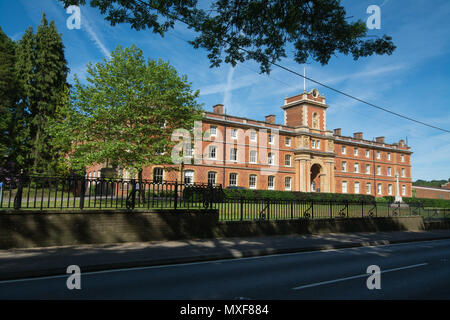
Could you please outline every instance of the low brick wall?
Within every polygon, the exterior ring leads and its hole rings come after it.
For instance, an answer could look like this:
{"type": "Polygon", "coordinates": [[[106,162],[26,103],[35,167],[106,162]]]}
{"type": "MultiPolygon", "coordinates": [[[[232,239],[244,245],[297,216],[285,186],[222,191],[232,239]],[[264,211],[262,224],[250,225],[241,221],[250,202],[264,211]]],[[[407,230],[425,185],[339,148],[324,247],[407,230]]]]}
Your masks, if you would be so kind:
{"type": "Polygon", "coordinates": [[[57,213],[50,211],[46,212],[0,213],[0,249],[27,247],[58,246],[66,245],[112,243],[133,242],[140,242],[156,240],[173,240],[191,238],[209,238],[215,236],[212,232],[218,221],[218,211],[197,210],[183,211],[164,210],[151,212],[121,212],[104,210],[95,212],[71,212],[57,213]]]}
{"type": "Polygon", "coordinates": [[[425,226],[427,230],[446,229],[450,229],[450,219],[439,219],[435,220],[430,220],[425,222],[425,226]]]}
{"type": "Polygon", "coordinates": [[[422,217],[362,218],[311,220],[247,221],[232,221],[226,222],[218,221],[219,216],[217,210],[161,210],[150,212],[119,212],[115,211],[79,212],[69,212],[59,213],[52,211],[44,212],[0,213],[0,249],[88,244],[97,244],[189,239],[280,235],[285,234],[309,234],[351,232],[362,232],[420,230],[426,230],[422,217]]]}
{"type": "Polygon", "coordinates": [[[215,236],[233,237],[246,236],[280,235],[285,234],[319,234],[349,232],[366,232],[389,231],[414,231],[425,230],[424,222],[422,217],[396,217],[388,218],[381,217],[377,218],[355,218],[345,219],[295,220],[263,221],[224,222],[219,223],[218,231],[215,236]]]}

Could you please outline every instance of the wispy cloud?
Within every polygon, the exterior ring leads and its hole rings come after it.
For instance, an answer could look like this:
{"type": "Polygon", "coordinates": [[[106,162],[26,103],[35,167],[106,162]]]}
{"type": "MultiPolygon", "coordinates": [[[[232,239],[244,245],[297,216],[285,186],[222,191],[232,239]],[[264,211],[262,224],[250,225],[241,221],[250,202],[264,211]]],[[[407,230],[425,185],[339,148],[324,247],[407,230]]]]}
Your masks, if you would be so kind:
{"type": "Polygon", "coordinates": [[[224,96],[223,103],[226,109],[227,107],[229,112],[231,112],[233,109],[231,98],[232,98],[232,82],[233,76],[235,69],[234,67],[230,66],[229,71],[227,77],[227,81],[224,92],[224,96]]]}
{"type": "Polygon", "coordinates": [[[107,49],[105,45],[100,39],[96,32],[89,22],[85,19],[82,20],[82,29],[86,31],[90,38],[100,50],[106,58],[111,58],[111,54],[109,50],[107,49]]]}

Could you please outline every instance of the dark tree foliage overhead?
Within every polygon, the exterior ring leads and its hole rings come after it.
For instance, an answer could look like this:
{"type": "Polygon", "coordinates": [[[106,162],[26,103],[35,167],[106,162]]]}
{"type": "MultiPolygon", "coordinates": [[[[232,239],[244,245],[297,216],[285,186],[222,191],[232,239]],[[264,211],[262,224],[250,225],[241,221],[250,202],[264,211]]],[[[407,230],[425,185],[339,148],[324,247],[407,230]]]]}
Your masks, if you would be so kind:
{"type": "MultiPolygon", "coordinates": [[[[367,28],[365,22],[361,20],[350,22],[346,18],[346,12],[339,0],[216,0],[210,2],[209,8],[205,9],[204,3],[200,6],[196,0],[90,0],[90,5],[99,9],[111,24],[129,23],[135,30],[150,29],[162,36],[179,20],[197,32],[198,36],[190,42],[195,48],[206,48],[212,66],[218,66],[223,62],[234,64],[250,59],[259,62],[262,72],[270,73],[270,64],[287,56],[288,47],[293,47],[295,61],[301,64],[306,62],[308,58],[326,65],[332,56],[338,53],[352,56],[356,59],[374,54],[392,54],[395,48],[391,38],[385,35],[381,38],[367,39],[367,28]]],[[[60,0],[66,5],[85,5],[87,0],[60,0]]]]}

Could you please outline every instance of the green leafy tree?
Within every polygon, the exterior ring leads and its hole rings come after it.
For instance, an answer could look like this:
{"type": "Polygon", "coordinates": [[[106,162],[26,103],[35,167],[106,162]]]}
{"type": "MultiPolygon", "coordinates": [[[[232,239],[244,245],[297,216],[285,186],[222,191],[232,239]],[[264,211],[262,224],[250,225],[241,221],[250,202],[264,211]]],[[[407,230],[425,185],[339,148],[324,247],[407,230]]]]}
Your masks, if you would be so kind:
{"type": "MultiPolygon", "coordinates": [[[[209,8],[200,7],[195,0],[90,0],[90,5],[99,9],[102,14],[106,14],[106,19],[113,25],[120,23],[129,23],[133,29],[139,30],[148,28],[163,36],[178,21],[184,22],[188,27],[194,29],[198,35],[191,43],[196,48],[202,47],[209,52],[208,56],[212,66],[218,66],[224,61],[234,66],[238,61],[242,62],[249,59],[255,60],[260,64],[261,72],[270,72],[270,64],[286,56],[286,48],[293,49],[295,61],[302,64],[309,58],[326,65],[333,54],[340,53],[352,56],[356,59],[374,54],[391,54],[396,47],[388,35],[373,39],[367,39],[367,27],[364,21],[349,22],[346,18],[346,12],[339,0],[254,0],[250,1],[232,0],[211,0],[209,8]]],[[[60,0],[66,5],[84,5],[87,0],[60,0]]]]}
{"type": "Polygon", "coordinates": [[[167,63],[160,60],[156,61],[150,59],[146,61],[141,50],[135,46],[124,48],[119,46],[112,52],[110,61],[104,58],[103,62],[87,66],[87,84],[83,84],[75,77],[69,104],[62,113],[66,115],[52,124],[53,141],[57,142],[59,148],[66,148],[70,168],[82,173],[86,167],[96,163],[106,164],[113,167],[129,169],[138,173],[141,179],[143,166],[154,164],[171,164],[171,149],[176,142],[170,140],[174,129],[182,128],[192,132],[194,126],[194,122],[202,117],[201,106],[196,102],[199,92],[192,90],[186,76],[180,77],[175,69],[167,63]]]}
{"type": "Polygon", "coordinates": [[[17,111],[16,127],[21,129],[21,133],[18,138],[24,141],[23,150],[27,150],[25,159],[20,159],[20,163],[26,168],[31,167],[31,172],[36,173],[55,174],[55,165],[58,160],[51,143],[48,131],[48,121],[56,116],[57,106],[62,104],[68,92],[67,89],[68,85],[66,81],[68,70],[62,39],[53,21],[49,23],[44,13],[35,35],[31,27],[26,31],[23,37],[19,42],[17,53],[16,72],[21,87],[20,98],[20,106],[17,111]]]}

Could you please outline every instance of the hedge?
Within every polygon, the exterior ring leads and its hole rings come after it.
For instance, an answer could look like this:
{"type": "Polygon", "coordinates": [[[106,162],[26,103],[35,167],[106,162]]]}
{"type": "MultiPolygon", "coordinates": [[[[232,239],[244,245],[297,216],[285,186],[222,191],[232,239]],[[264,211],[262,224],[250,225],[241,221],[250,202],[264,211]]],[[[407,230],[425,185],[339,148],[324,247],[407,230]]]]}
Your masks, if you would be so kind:
{"type": "MultiPolygon", "coordinates": [[[[442,199],[417,198],[402,197],[403,202],[408,203],[415,203],[419,202],[421,203],[423,207],[438,208],[450,208],[450,200],[442,199]]],[[[387,197],[379,198],[378,197],[377,202],[393,202],[395,201],[395,197],[391,196],[385,196],[387,197]]]]}
{"type": "Polygon", "coordinates": [[[369,195],[347,194],[308,192],[300,192],[268,190],[233,189],[223,189],[226,198],[237,199],[242,198],[246,200],[259,199],[282,200],[303,200],[326,201],[341,201],[356,202],[373,203],[375,200],[374,196],[369,195]]]}

